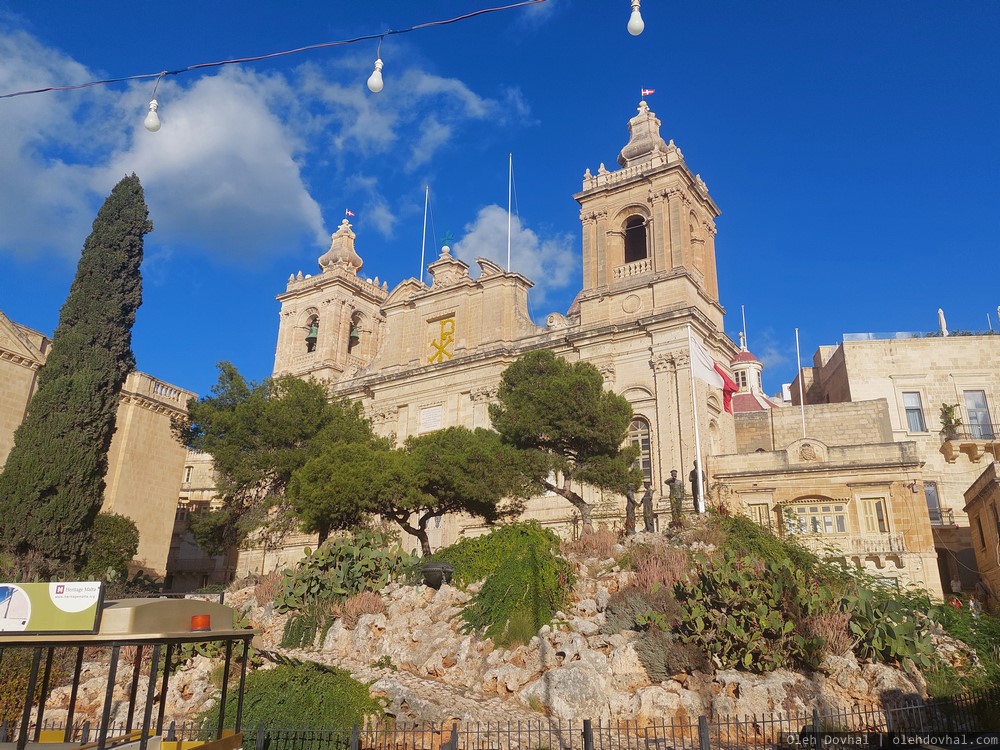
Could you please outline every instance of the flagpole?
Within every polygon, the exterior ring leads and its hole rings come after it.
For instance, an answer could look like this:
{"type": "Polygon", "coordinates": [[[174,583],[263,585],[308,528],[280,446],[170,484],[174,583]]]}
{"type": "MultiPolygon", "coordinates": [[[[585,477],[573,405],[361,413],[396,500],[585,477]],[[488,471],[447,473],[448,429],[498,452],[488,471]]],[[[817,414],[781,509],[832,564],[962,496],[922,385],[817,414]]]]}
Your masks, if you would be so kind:
{"type": "MultiPolygon", "coordinates": [[[[700,514],[704,514],[704,485],[702,473],[699,421],[698,417],[696,387],[693,366],[692,364],[691,379],[691,387],[694,421],[696,459],[695,464],[696,485],[698,489],[698,501],[696,507],[696,511],[700,514]]],[[[693,359],[692,351],[692,335],[690,323],[687,327],[689,350],[689,361],[693,359]]]]}
{"type": "Polygon", "coordinates": [[[508,191],[508,226],[507,249],[507,263],[506,270],[510,273],[511,257],[511,223],[512,201],[512,152],[509,152],[509,168],[508,191]]]}
{"type": "Polygon", "coordinates": [[[802,437],[806,438],[806,431],[803,388],[803,374],[801,364],[801,360],[799,342],[799,333],[798,328],[795,328],[796,348],[800,398],[800,406],[802,430],[802,437]]]}
{"type": "Polygon", "coordinates": [[[429,199],[429,184],[425,184],[425,202],[423,222],[422,242],[419,279],[423,284],[424,272],[426,236],[426,229],[429,199]]]}

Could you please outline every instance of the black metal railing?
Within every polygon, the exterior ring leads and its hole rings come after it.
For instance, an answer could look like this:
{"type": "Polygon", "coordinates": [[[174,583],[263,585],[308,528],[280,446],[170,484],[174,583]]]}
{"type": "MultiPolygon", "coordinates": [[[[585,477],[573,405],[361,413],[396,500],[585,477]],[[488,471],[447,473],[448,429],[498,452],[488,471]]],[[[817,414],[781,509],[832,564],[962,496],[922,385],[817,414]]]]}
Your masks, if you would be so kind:
{"type": "MultiPolygon", "coordinates": [[[[640,724],[633,722],[560,721],[543,718],[528,722],[489,722],[477,723],[380,721],[346,727],[281,727],[262,725],[246,729],[243,741],[244,750],[709,750],[713,748],[772,748],[822,744],[816,737],[840,735],[842,744],[860,745],[863,738],[874,747],[869,735],[882,735],[882,747],[889,735],[949,735],[1000,732],[1000,687],[944,699],[905,698],[836,711],[713,717],[700,716],[640,724]]],[[[169,722],[163,736],[164,741],[208,741],[216,736],[215,723],[169,722]]],[[[65,741],[86,743],[98,735],[101,727],[84,722],[69,728],[47,722],[41,729],[64,731],[65,741]]],[[[123,738],[129,730],[124,722],[108,725],[107,738],[123,738]]],[[[0,744],[16,736],[17,726],[0,723],[0,744]]]]}
{"type": "Polygon", "coordinates": [[[950,526],[955,525],[954,520],[954,511],[950,508],[929,508],[928,511],[931,524],[937,526],[945,525],[950,526]]]}

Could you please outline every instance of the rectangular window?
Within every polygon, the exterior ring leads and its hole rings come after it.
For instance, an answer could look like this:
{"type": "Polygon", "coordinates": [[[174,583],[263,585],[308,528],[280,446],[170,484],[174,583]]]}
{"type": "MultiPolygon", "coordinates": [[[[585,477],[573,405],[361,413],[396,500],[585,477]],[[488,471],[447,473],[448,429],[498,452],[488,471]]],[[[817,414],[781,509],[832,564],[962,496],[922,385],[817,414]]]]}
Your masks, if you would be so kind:
{"type": "Polygon", "coordinates": [[[994,438],[994,430],[987,406],[985,391],[981,390],[973,390],[963,392],[968,418],[970,435],[973,439],[982,440],[990,440],[994,438]]]}
{"type": "Polygon", "coordinates": [[[985,548],[986,544],[984,531],[981,517],[977,515],[976,519],[976,523],[980,542],[980,547],[985,548]]]}
{"type": "Polygon", "coordinates": [[[768,503],[757,503],[755,504],[749,504],[747,509],[749,517],[756,523],[764,528],[771,529],[771,515],[768,503]]]}
{"type": "Polygon", "coordinates": [[[867,498],[862,501],[863,526],[865,531],[869,533],[887,533],[889,530],[887,517],[886,506],[884,498],[867,498]]]}
{"type": "Polygon", "coordinates": [[[847,532],[846,511],[846,506],[837,503],[837,505],[815,506],[800,506],[792,509],[798,521],[798,533],[825,534],[843,534],[847,532]]]}
{"type": "Polygon", "coordinates": [[[943,523],[936,483],[924,481],[924,490],[930,521],[933,525],[939,525],[943,523]]]}
{"type": "Polygon", "coordinates": [[[919,392],[902,392],[902,398],[906,416],[908,432],[926,432],[926,425],[923,412],[921,398],[919,392]]]}
{"type": "Polygon", "coordinates": [[[185,469],[184,479],[184,483],[190,483],[192,478],[193,468],[192,466],[186,466],[185,469]]]}

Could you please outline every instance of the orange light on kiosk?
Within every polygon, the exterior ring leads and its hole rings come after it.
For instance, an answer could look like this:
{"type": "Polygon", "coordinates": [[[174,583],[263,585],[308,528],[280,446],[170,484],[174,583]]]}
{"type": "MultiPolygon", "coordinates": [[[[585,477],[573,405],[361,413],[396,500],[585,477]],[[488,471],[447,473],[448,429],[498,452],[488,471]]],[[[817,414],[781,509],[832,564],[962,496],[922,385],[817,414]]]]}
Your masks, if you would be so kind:
{"type": "Polygon", "coordinates": [[[190,629],[195,632],[210,631],[211,629],[211,617],[207,614],[203,614],[199,615],[195,615],[191,616],[191,622],[190,629]]]}

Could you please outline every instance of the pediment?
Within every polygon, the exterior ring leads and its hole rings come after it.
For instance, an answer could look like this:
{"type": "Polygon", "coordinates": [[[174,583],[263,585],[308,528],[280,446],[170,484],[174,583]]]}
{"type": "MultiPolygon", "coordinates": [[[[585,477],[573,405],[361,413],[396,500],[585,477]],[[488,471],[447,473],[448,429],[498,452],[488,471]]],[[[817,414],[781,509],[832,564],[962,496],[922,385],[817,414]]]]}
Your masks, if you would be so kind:
{"type": "Polygon", "coordinates": [[[21,329],[21,327],[12,322],[7,316],[0,312],[0,350],[10,358],[29,361],[40,364],[44,363],[46,356],[21,329]]]}
{"type": "Polygon", "coordinates": [[[403,302],[417,295],[427,291],[427,287],[417,280],[413,278],[409,278],[396,286],[385,300],[383,304],[388,305],[395,303],[403,302]]]}

